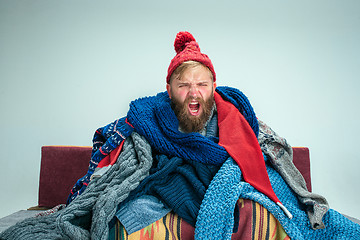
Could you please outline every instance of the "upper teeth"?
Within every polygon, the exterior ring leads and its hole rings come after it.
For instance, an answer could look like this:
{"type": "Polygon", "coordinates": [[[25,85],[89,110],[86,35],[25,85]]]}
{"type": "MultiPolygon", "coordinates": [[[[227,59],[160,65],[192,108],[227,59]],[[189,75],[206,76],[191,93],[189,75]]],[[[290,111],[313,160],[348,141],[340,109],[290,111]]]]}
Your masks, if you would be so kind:
{"type": "Polygon", "coordinates": [[[199,103],[196,101],[194,102],[190,102],[189,107],[190,105],[190,111],[194,113],[198,112],[198,110],[199,110],[197,106],[198,106],[199,103]]]}

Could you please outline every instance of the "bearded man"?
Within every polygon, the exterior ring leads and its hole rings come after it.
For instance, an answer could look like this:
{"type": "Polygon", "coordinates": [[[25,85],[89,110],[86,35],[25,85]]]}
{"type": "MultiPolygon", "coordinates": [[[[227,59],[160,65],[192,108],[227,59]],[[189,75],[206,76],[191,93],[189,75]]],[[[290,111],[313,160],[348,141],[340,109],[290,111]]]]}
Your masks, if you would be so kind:
{"type": "Polygon", "coordinates": [[[210,70],[199,62],[192,61],[188,61],[181,64],[174,72],[171,76],[169,83],[167,83],[167,91],[171,100],[171,105],[179,121],[179,129],[187,133],[194,132],[202,132],[206,123],[209,119],[215,108],[214,101],[214,91],[216,87],[216,84],[213,80],[213,76],[210,70]]]}
{"type": "Polygon", "coordinates": [[[166,79],[166,91],[151,97],[140,98],[132,102],[127,116],[97,130],[94,137],[92,156],[87,174],[76,183],[69,196],[66,208],[56,213],[34,220],[28,220],[8,229],[0,237],[6,239],[193,239],[300,239],[360,239],[360,226],[348,220],[339,213],[329,208],[325,198],[307,191],[306,184],[300,173],[293,164],[291,146],[257,118],[249,101],[241,91],[228,87],[217,87],[214,68],[209,57],[201,52],[198,44],[189,32],[179,32],[174,43],[176,55],[171,61],[166,79]]]}

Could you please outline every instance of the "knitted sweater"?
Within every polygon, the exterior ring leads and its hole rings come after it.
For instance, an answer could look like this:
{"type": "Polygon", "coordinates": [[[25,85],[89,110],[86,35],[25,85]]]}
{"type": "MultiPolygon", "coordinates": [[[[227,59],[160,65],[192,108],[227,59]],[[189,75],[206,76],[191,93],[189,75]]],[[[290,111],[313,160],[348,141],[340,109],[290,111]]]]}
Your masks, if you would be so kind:
{"type": "MultiPolygon", "coordinates": [[[[134,148],[124,144],[122,156],[126,161],[116,161],[112,167],[101,177],[91,181],[88,187],[86,186],[93,171],[108,156],[124,143],[124,139],[128,138],[134,129],[144,137],[154,151],[158,153],[191,161],[198,161],[199,163],[220,166],[226,161],[226,167],[231,159],[225,148],[197,133],[185,134],[181,133],[177,130],[178,122],[170,106],[168,97],[166,93],[161,93],[154,97],[134,101],[130,106],[130,110],[126,118],[120,119],[96,132],[94,139],[94,148],[88,174],[78,182],[69,198],[70,202],[67,208],[59,213],[39,220],[29,220],[3,233],[2,237],[11,239],[11,232],[21,228],[27,231],[40,233],[36,237],[52,238],[58,236],[65,238],[85,239],[92,236],[98,239],[105,239],[107,234],[107,225],[116,212],[116,206],[128,196],[130,190],[134,189],[150,170],[149,160],[152,156],[146,151],[139,153],[129,154],[128,149],[134,148]],[[114,169],[120,166],[124,168],[124,175],[117,176],[118,172],[114,169]],[[142,161],[137,165],[136,161],[131,156],[139,156],[142,161]],[[131,187],[125,187],[121,182],[128,183],[131,187]],[[81,191],[85,191],[78,197],[81,191]],[[41,224],[46,224],[43,228],[41,224]],[[93,219],[92,223],[89,218],[93,219]]],[[[256,136],[259,132],[258,122],[252,109],[246,97],[240,92],[233,89],[217,87],[217,92],[225,99],[232,103],[243,115],[256,136]]],[[[27,233],[23,231],[17,231],[20,237],[27,233]]],[[[309,211],[318,211],[315,207],[309,211]]],[[[205,227],[201,224],[196,228],[200,228],[205,227]]],[[[279,207],[275,205],[278,212],[279,207]]]]}
{"type": "MultiPolygon", "coordinates": [[[[178,157],[170,157],[162,154],[155,156],[153,167],[150,171],[150,173],[130,195],[126,201],[120,204],[122,205],[143,195],[152,195],[158,197],[167,207],[171,209],[187,222],[193,226],[195,226],[195,224],[199,209],[207,188],[218,170],[219,170],[219,166],[211,165],[182,159],[178,157]]],[[[213,135],[216,131],[217,127],[217,120],[216,113],[207,126],[207,132],[206,137],[214,139],[218,139],[213,135]]],[[[123,208],[122,211],[122,219],[124,219],[127,214],[123,208]]],[[[130,212],[127,218],[133,218],[130,212]]]]}
{"type": "Polygon", "coordinates": [[[142,179],[146,177],[152,164],[152,153],[151,148],[144,138],[134,132],[125,142],[123,151],[116,162],[102,177],[93,179],[84,192],[80,195],[65,208],[53,214],[45,216],[26,219],[9,228],[0,234],[0,239],[26,240],[51,239],[108,239],[108,224],[115,214],[116,209],[119,203],[126,199],[130,192],[136,188],[142,179]]]}
{"type": "MultiPolygon", "coordinates": [[[[127,117],[118,120],[104,127],[97,130],[94,137],[94,147],[89,169],[88,173],[75,185],[69,198],[69,202],[77,196],[85,188],[93,171],[99,162],[104,162],[103,158],[113,152],[134,129],[139,133],[146,138],[156,152],[169,156],[175,156],[181,159],[220,166],[229,156],[228,152],[216,142],[197,133],[184,134],[178,131],[178,121],[174,113],[171,108],[170,101],[167,92],[163,92],[153,97],[141,98],[132,102],[127,117]]],[[[259,132],[259,124],[251,105],[245,95],[237,89],[226,87],[217,87],[216,91],[224,99],[232,104],[245,118],[255,135],[258,136],[259,132]]],[[[328,204],[323,199],[315,198],[313,195],[306,199],[309,206],[307,210],[310,215],[317,216],[317,222],[321,222],[321,218],[327,208],[319,208],[315,206],[325,206],[328,204]]],[[[291,177],[286,176],[286,171],[282,171],[280,167],[278,170],[283,173],[286,180],[290,183],[291,177]]],[[[266,171],[265,173],[257,176],[262,177],[267,176],[266,171]]],[[[252,166],[252,170],[258,168],[252,166]]],[[[250,163],[255,165],[255,162],[250,163]]]]}
{"type": "MultiPolygon", "coordinates": [[[[153,149],[160,153],[170,156],[176,156],[182,159],[220,166],[227,159],[229,155],[225,148],[216,143],[212,139],[206,138],[198,133],[190,133],[186,134],[178,131],[178,120],[171,108],[169,95],[165,92],[161,92],[155,96],[138,99],[130,103],[130,108],[126,117],[117,120],[110,124],[96,130],[93,140],[93,149],[88,172],[83,178],[79,179],[71,191],[67,202],[69,203],[84,191],[92,175],[100,162],[104,162],[104,158],[108,157],[110,153],[115,151],[122,143],[134,130],[146,138],[151,145],[153,149]]],[[[259,132],[258,122],[253,109],[247,97],[240,91],[236,89],[227,87],[217,87],[216,92],[220,94],[223,98],[235,106],[244,117],[250,126],[256,137],[259,132]]]]}

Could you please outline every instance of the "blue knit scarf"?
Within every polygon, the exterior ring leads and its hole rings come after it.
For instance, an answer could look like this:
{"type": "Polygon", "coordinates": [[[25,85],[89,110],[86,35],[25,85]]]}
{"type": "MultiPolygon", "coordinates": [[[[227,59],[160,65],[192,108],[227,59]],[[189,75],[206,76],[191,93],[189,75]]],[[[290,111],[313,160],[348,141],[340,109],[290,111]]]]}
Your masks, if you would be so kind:
{"type": "MultiPolygon", "coordinates": [[[[68,204],[85,190],[94,171],[101,161],[122,144],[123,142],[134,130],[146,138],[154,150],[161,154],[171,157],[177,157],[189,161],[196,161],[200,163],[221,166],[229,156],[225,148],[219,145],[210,138],[207,138],[198,133],[183,133],[178,130],[178,120],[174,112],[171,108],[170,99],[167,92],[161,92],[155,96],[147,97],[138,99],[130,103],[130,108],[126,117],[117,120],[107,125],[96,130],[93,140],[93,146],[91,158],[88,171],[84,177],[80,178],[72,189],[67,201],[68,204]]],[[[237,89],[228,87],[217,87],[216,92],[220,94],[223,99],[232,103],[241,113],[250,125],[256,136],[258,136],[259,130],[258,122],[254,111],[248,99],[242,92],[237,89]]]]}
{"type": "MultiPolygon", "coordinates": [[[[222,165],[229,156],[224,147],[220,146],[211,140],[197,133],[183,133],[178,130],[179,122],[174,112],[171,108],[170,99],[167,93],[163,92],[154,97],[142,98],[135,101],[130,104],[130,109],[127,116],[129,122],[133,125],[135,130],[146,138],[153,148],[159,152],[168,156],[175,156],[187,160],[196,161],[207,164],[222,165]]],[[[257,137],[259,129],[257,120],[254,111],[245,95],[240,91],[234,88],[226,87],[217,87],[216,90],[224,99],[230,102],[241,112],[252,128],[257,137]]]]}

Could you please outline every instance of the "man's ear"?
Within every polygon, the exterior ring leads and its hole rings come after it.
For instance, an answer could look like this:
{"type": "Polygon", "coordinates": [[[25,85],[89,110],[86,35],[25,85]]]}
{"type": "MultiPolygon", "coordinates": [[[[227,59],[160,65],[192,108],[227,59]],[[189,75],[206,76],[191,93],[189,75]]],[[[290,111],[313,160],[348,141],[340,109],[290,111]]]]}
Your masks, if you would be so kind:
{"type": "Polygon", "coordinates": [[[213,84],[214,89],[216,89],[217,85],[215,81],[213,84]]]}
{"type": "Polygon", "coordinates": [[[166,89],[168,93],[170,100],[171,98],[171,90],[170,92],[171,88],[170,84],[167,84],[166,87],[166,89]]]}

